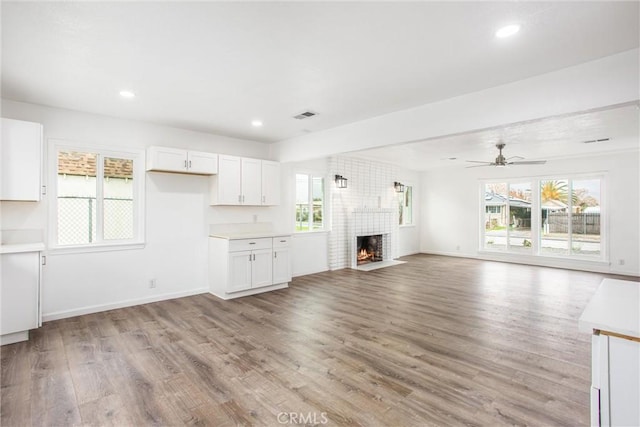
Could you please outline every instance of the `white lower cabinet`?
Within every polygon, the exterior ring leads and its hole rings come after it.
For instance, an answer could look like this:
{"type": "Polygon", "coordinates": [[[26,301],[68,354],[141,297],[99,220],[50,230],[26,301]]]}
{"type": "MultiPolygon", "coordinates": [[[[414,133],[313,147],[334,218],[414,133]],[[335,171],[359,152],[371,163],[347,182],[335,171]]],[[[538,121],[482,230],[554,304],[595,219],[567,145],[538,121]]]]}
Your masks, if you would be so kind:
{"type": "Polygon", "coordinates": [[[281,237],[273,238],[273,282],[276,283],[290,282],[292,278],[291,267],[290,244],[290,238],[288,237],[281,237]]]}
{"type": "Polygon", "coordinates": [[[605,332],[592,336],[592,377],[591,400],[591,426],[640,426],[640,343],[637,338],[629,337],[611,336],[605,332]]]}
{"type": "Polygon", "coordinates": [[[253,239],[231,239],[224,237],[209,237],[209,277],[210,293],[224,299],[228,299],[287,287],[291,277],[291,269],[288,248],[283,246],[283,241],[289,242],[289,236],[282,237],[265,237],[253,239]]]}
{"type": "Polygon", "coordinates": [[[27,340],[29,330],[41,327],[40,304],[41,253],[37,252],[22,252],[20,253],[7,253],[0,255],[1,268],[0,309],[0,344],[8,344],[27,340]]]}

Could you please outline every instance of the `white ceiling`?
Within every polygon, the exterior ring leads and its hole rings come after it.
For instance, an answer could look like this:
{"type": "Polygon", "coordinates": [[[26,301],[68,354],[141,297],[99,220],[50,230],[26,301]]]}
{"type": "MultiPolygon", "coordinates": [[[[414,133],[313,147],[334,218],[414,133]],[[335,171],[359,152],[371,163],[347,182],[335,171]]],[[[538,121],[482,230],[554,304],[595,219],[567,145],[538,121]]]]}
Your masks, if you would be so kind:
{"type": "MultiPolygon", "coordinates": [[[[639,47],[639,2],[627,2],[331,2],[2,2],[2,97],[10,99],[180,127],[267,142],[271,142],[329,128],[514,81],[639,47]],[[509,39],[495,39],[494,30],[512,21],[522,24],[521,32],[509,39]],[[291,117],[309,108],[320,115],[300,122],[291,117]],[[122,99],[117,93],[126,88],[138,94],[133,100],[122,99]],[[264,120],[264,126],[256,130],[249,125],[252,119],[264,120]]],[[[462,152],[430,147],[439,156],[463,156],[462,152]]],[[[489,151],[464,152],[464,157],[485,159],[489,151]]],[[[462,137],[453,137],[447,144],[463,144],[462,137]]],[[[484,135],[488,146],[493,144],[492,136],[484,135]]],[[[518,154],[528,155],[524,147],[518,147],[518,154]]],[[[507,154],[516,143],[508,141],[507,154]]]]}
{"type": "Polygon", "coordinates": [[[546,160],[624,151],[636,150],[640,149],[640,110],[637,103],[609,109],[507,125],[482,131],[396,145],[350,153],[353,156],[400,165],[409,169],[420,171],[437,168],[454,166],[460,168],[475,165],[465,160],[493,162],[499,152],[495,146],[500,140],[506,144],[503,153],[505,157],[520,156],[528,160],[546,160]],[[591,141],[609,138],[609,141],[585,144],[585,141],[591,141]]]}

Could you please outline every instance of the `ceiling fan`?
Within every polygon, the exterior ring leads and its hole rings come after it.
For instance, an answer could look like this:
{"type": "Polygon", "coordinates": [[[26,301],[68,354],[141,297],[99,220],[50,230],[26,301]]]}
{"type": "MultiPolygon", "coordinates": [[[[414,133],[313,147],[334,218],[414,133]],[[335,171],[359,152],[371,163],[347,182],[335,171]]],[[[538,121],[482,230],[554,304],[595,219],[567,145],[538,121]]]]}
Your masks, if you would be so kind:
{"type": "Polygon", "coordinates": [[[513,156],[509,158],[505,158],[502,153],[503,148],[507,145],[503,142],[498,142],[496,146],[500,152],[493,162],[479,161],[467,160],[467,162],[476,163],[482,163],[479,165],[471,166],[467,166],[467,168],[471,168],[485,166],[489,166],[504,167],[510,165],[524,165],[545,164],[547,160],[527,161],[509,161],[515,159],[525,159],[520,156],[513,156]]]}

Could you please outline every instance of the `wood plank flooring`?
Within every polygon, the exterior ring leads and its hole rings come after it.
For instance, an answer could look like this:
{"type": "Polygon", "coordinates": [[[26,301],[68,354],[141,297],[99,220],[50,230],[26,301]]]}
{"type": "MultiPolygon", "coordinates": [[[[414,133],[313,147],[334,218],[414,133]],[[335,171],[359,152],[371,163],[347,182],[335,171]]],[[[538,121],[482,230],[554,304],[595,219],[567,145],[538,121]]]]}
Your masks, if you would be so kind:
{"type": "Polygon", "coordinates": [[[289,289],[228,301],[201,295],[49,322],[31,333],[31,341],[1,347],[1,426],[48,425],[138,426],[155,425],[267,426],[290,425],[406,426],[499,425],[569,426],[589,424],[590,335],[577,332],[577,320],[604,275],[574,271],[437,256],[419,255],[402,258],[409,263],[370,272],[343,270],[295,278],[289,289]]]}

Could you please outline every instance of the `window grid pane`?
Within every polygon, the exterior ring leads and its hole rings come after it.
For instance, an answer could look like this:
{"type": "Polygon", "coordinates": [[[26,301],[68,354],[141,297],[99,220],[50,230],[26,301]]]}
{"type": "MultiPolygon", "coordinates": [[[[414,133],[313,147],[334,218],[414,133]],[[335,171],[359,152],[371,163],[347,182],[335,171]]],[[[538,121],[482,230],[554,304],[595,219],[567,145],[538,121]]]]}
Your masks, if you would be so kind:
{"type": "Polygon", "coordinates": [[[106,240],[113,240],[130,239],[134,237],[133,182],[133,160],[107,157],[104,160],[104,170],[103,191],[104,195],[103,206],[103,238],[106,240]]]}
{"type": "Polygon", "coordinates": [[[62,245],[85,244],[96,242],[96,168],[98,155],[94,153],[87,153],[72,151],[59,151],[58,156],[57,202],[58,206],[58,244],[62,245]]]}

